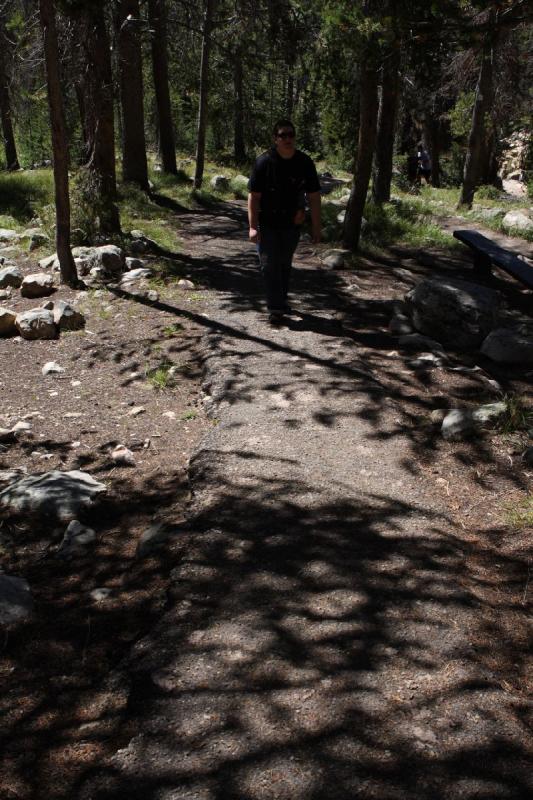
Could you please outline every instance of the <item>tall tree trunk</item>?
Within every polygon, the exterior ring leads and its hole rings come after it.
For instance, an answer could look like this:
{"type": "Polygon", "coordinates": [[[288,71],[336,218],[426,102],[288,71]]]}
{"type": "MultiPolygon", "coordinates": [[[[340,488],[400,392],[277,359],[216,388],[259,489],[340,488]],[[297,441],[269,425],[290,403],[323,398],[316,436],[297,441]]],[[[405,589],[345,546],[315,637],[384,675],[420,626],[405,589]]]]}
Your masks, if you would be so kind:
{"type": "Polygon", "coordinates": [[[246,160],[246,155],[244,133],[244,112],[243,79],[242,51],[238,48],[235,55],[234,68],[234,91],[235,95],[234,110],[234,156],[236,164],[243,164],[246,160]]]}
{"type": "Polygon", "coordinates": [[[194,180],[194,187],[198,189],[202,186],[205,157],[205,149],[208,107],[209,83],[209,64],[211,45],[211,33],[216,0],[205,0],[205,6],[200,76],[200,93],[197,135],[196,166],[194,180]]]}
{"type": "Polygon", "coordinates": [[[60,269],[61,281],[75,288],[78,284],[78,276],[70,245],[70,208],[68,166],[68,146],[60,81],[57,34],[55,20],[55,8],[53,0],[39,0],[40,17],[43,34],[48,96],[52,138],[56,212],[56,246],[60,269]]]}
{"type": "Polygon", "coordinates": [[[122,166],[123,180],[137,184],[144,191],[149,190],[144,123],[142,59],[140,36],[140,12],[138,0],[119,0],[117,12],[117,35],[120,88],[120,96],[123,120],[122,143],[122,166]]]}
{"type": "Polygon", "coordinates": [[[175,142],[169,86],[166,23],[166,7],[165,0],[149,0],[148,6],[150,27],[153,33],[151,45],[153,76],[156,101],[159,133],[159,141],[163,172],[170,174],[177,174],[175,142]]]}
{"type": "MultiPolygon", "coordinates": [[[[488,145],[487,141],[491,134],[490,125],[487,125],[487,119],[490,115],[492,109],[494,96],[493,75],[494,55],[497,33],[493,30],[489,30],[483,49],[481,57],[481,65],[476,90],[472,121],[464,170],[462,190],[458,206],[471,208],[475,191],[482,179],[484,163],[486,156],[488,145]]],[[[491,20],[494,21],[494,12],[491,12],[491,20]]]]}
{"type": "Polygon", "coordinates": [[[83,4],[80,9],[78,37],[83,53],[82,89],[85,100],[86,149],[85,166],[90,172],[94,180],[100,212],[99,217],[100,231],[105,234],[120,232],[120,221],[117,204],[114,131],[113,88],[109,41],[105,21],[103,0],[94,0],[89,4],[83,4]]]}
{"type": "Polygon", "coordinates": [[[425,138],[431,158],[432,167],[431,172],[431,182],[434,187],[440,187],[440,178],[441,174],[440,163],[442,125],[438,108],[435,108],[431,114],[425,118],[424,130],[425,138]]]}
{"type": "Polygon", "coordinates": [[[12,113],[9,86],[9,78],[6,65],[6,60],[5,55],[7,47],[7,41],[5,35],[4,19],[0,17],[0,112],[3,138],[6,160],[6,165],[8,170],[16,170],[20,168],[16,147],[12,122],[12,113]]]}
{"type": "Polygon", "coordinates": [[[400,50],[398,41],[386,59],[382,71],[382,87],[378,119],[375,160],[375,170],[373,182],[373,199],[375,203],[381,204],[389,201],[392,177],[394,142],[399,95],[399,84],[400,50]]]}
{"type": "MultiPolygon", "coordinates": [[[[354,250],[358,247],[365,203],[371,175],[376,136],[378,109],[378,72],[374,62],[377,46],[375,39],[371,38],[368,43],[363,54],[360,78],[360,114],[358,144],[354,182],[346,211],[343,241],[345,247],[354,250]]],[[[371,3],[367,3],[364,8],[368,16],[371,3]]]]}

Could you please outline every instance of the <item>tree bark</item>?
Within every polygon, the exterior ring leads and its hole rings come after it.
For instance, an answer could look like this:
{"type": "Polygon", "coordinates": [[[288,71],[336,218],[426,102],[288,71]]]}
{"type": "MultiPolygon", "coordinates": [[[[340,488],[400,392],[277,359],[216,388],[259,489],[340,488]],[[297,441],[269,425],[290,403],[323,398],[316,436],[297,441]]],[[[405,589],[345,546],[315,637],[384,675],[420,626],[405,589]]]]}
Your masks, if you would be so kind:
{"type": "Polygon", "coordinates": [[[358,144],[354,181],[345,216],[343,243],[345,247],[355,251],[358,247],[366,198],[371,175],[376,136],[378,108],[378,74],[373,59],[376,44],[372,39],[363,54],[360,79],[360,118],[358,144]]]}
{"type": "Polygon", "coordinates": [[[147,192],[149,188],[144,123],[142,59],[140,37],[140,12],[138,0],[119,0],[117,14],[117,34],[120,94],[123,124],[122,137],[122,172],[124,181],[134,183],[147,192]]]}
{"type": "MultiPolygon", "coordinates": [[[[471,208],[476,188],[480,185],[483,177],[483,170],[486,163],[486,154],[489,149],[489,141],[491,134],[490,126],[486,123],[492,109],[494,97],[493,72],[494,54],[496,39],[496,32],[494,28],[487,35],[481,57],[481,64],[475,97],[471,128],[469,138],[467,155],[465,161],[462,189],[458,207],[464,207],[471,208]]],[[[494,12],[491,17],[494,21],[494,12]]]]}
{"type": "Polygon", "coordinates": [[[103,234],[120,233],[120,221],[117,204],[114,131],[113,88],[109,41],[105,22],[103,0],[94,0],[89,4],[82,4],[79,10],[78,22],[79,26],[78,35],[83,57],[82,91],[85,99],[86,156],[84,165],[90,172],[94,179],[99,208],[99,222],[100,230],[103,234]]]}
{"type": "Polygon", "coordinates": [[[390,201],[390,190],[392,178],[394,141],[399,95],[399,80],[400,58],[399,44],[397,42],[385,62],[382,71],[382,89],[379,107],[375,160],[375,169],[373,183],[373,199],[378,205],[390,201]]]}
{"type": "Polygon", "coordinates": [[[177,169],[175,149],[175,142],[172,118],[172,112],[169,87],[166,24],[166,9],[165,0],[149,0],[148,6],[150,27],[153,32],[151,45],[153,75],[159,130],[159,140],[163,172],[170,174],[177,174],[177,169]]]}
{"type": "Polygon", "coordinates": [[[234,113],[234,156],[236,164],[243,164],[246,160],[246,154],[244,132],[244,112],[243,79],[242,52],[238,49],[235,54],[234,69],[234,90],[235,94],[234,113]]]}
{"type": "Polygon", "coordinates": [[[56,245],[62,282],[74,287],[78,286],[78,276],[70,245],[70,207],[68,165],[68,148],[62,95],[61,93],[57,35],[55,19],[55,8],[53,0],[40,0],[39,5],[41,24],[43,33],[44,49],[53,152],[53,167],[55,190],[56,218],[56,245]]]}
{"type": "Polygon", "coordinates": [[[211,33],[216,0],[206,0],[204,17],[202,51],[200,74],[200,93],[197,135],[196,166],[194,180],[194,186],[197,190],[202,186],[205,156],[205,149],[207,122],[209,85],[209,64],[211,45],[211,33]]]}
{"type": "Polygon", "coordinates": [[[7,170],[18,170],[20,167],[17,152],[12,121],[12,112],[9,85],[9,77],[7,69],[5,55],[7,44],[5,35],[4,20],[0,17],[0,111],[2,130],[6,161],[7,170]]]}
{"type": "Polygon", "coordinates": [[[431,159],[432,164],[431,175],[431,184],[436,187],[440,187],[440,177],[441,173],[440,164],[441,142],[441,122],[439,113],[436,108],[430,117],[426,116],[425,123],[425,136],[431,159]]]}

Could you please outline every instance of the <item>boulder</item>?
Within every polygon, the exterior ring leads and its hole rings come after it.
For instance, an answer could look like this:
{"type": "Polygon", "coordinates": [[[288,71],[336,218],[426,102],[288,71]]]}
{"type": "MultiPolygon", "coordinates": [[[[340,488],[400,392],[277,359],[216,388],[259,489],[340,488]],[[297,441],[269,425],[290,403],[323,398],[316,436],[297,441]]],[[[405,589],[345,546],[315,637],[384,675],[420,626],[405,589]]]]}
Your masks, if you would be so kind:
{"type": "Polygon", "coordinates": [[[123,250],[117,246],[113,245],[104,245],[97,247],[77,247],[72,250],[73,257],[82,259],[88,263],[89,271],[95,268],[100,268],[104,270],[106,274],[116,276],[125,270],[125,255],[123,250]]]}
{"type": "Polygon", "coordinates": [[[61,331],[74,331],[84,328],[86,321],[84,315],[70,304],[62,300],[47,303],[45,307],[53,311],[53,315],[54,323],[58,326],[61,331]]]}
{"type": "Polygon", "coordinates": [[[39,266],[41,270],[48,269],[55,269],[55,268],[59,269],[59,261],[56,254],[54,254],[45,258],[44,258],[39,261],[39,266]]]}
{"type": "Polygon", "coordinates": [[[324,252],[321,257],[325,265],[332,269],[343,269],[350,265],[352,254],[350,250],[340,249],[332,249],[324,252]]]}
{"type": "Polygon", "coordinates": [[[0,336],[9,336],[16,335],[17,331],[15,322],[17,314],[12,310],[5,308],[0,308],[0,336]]]}
{"type": "Polygon", "coordinates": [[[34,309],[18,314],[15,321],[16,326],[20,334],[23,338],[28,340],[47,339],[53,339],[58,337],[58,329],[54,322],[53,314],[50,310],[42,309],[34,309]]]}
{"type": "Polygon", "coordinates": [[[518,331],[504,328],[499,328],[490,332],[481,345],[481,353],[497,363],[518,364],[533,364],[533,337],[522,334],[518,331]]]}
{"type": "Polygon", "coordinates": [[[216,191],[226,191],[229,187],[229,179],[224,175],[214,175],[210,182],[211,187],[216,191]]]}
{"type": "Polygon", "coordinates": [[[19,238],[19,234],[13,230],[0,228],[0,242],[16,242],[19,238]]]}
{"type": "Polygon", "coordinates": [[[0,492],[0,507],[19,514],[38,514],[54,516],[62,520],[68,520],[76,517],[79,511],[85,507],[90,506],[99,495],[107,490],[105,485],[97,481],[87,473],[75,470],[66,472],[56,471],[21,478],[13,482],[0,492]]]}
{"type": "Polygon", "coordinates": [[[487,404],[476,409],[454,409],[446,414],[442,423],[441,431],[444,438],[451,441],[457,441],[473,434],[487,424],[495,421],[499,418],[506,412],[507,406],[505,402],[496,402],[498,403],[487,404]]]}
{"type": "Polygon", "coordinates": [[[28,298],[37,298],[47,296],[54,292],[55,288],[52,276],[46,273],[42,272],[29,275],[24,278],[20,288],[21,296],[28,298]]]}
{"type": "Polygon", "coordinates": [[[0,269],[0,289],[9,288],[7,287],[17,288],[21,286],[23,279],[22,273],[16,265],[8,265],[0,269]]]}
{"type": "Polygon", "coordinates": [[[0,625],[8,627],[26,620],[31,614],[33,607],[33,601],[29,585],[25,579],[0,573],[0,625]]]}
{"type": "Polygon", "coordinates": [[[490,289],[474,284],[457,280],[438,281],[429,279],[421,282],[405,296],[409,307],[414,327],[420,332],[443,343],[462,349],[473,349],[478,347],[494,326],[500,305],[500,297],[498,293],[490,289]]]}
{"type": "Polygon", "coordinates": [[[517,229],[523,231],[529,231],[533,230],[533,219],[523,211],[516,210],[508,212],[503,218],[502,223],[502,227],[517,229]]]}

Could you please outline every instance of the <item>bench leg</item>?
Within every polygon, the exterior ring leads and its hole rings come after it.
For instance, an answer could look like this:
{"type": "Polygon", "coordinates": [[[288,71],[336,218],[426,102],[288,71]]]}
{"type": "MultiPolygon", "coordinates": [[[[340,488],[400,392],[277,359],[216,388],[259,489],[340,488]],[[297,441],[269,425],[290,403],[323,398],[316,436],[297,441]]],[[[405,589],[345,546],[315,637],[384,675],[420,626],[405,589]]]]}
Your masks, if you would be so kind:
{"type": "Polygon", "coordinates": [[[474,269],[476,273],[487,275],[491,273],[491,262],[489,257],[482,253],[476,253],[474,256],[474,269]]]}

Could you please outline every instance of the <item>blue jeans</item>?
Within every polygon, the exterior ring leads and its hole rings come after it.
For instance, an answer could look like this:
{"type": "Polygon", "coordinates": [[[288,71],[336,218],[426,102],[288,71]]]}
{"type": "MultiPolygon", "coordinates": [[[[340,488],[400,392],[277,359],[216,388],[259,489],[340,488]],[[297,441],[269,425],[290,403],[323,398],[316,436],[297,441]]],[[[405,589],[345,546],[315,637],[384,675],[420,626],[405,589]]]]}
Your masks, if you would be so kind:
{"type": "Polygon", "coordinates": [[[267,306],[269,311],[282,311],[287,304],[287,297],[289,288],[292,263],[292,259],[300,237],[300,227],[293,226],[286,229],[277,229],[265,227],[260,228],[260,241],[258,248],[260,267],[266,285],[267,306]]]}

